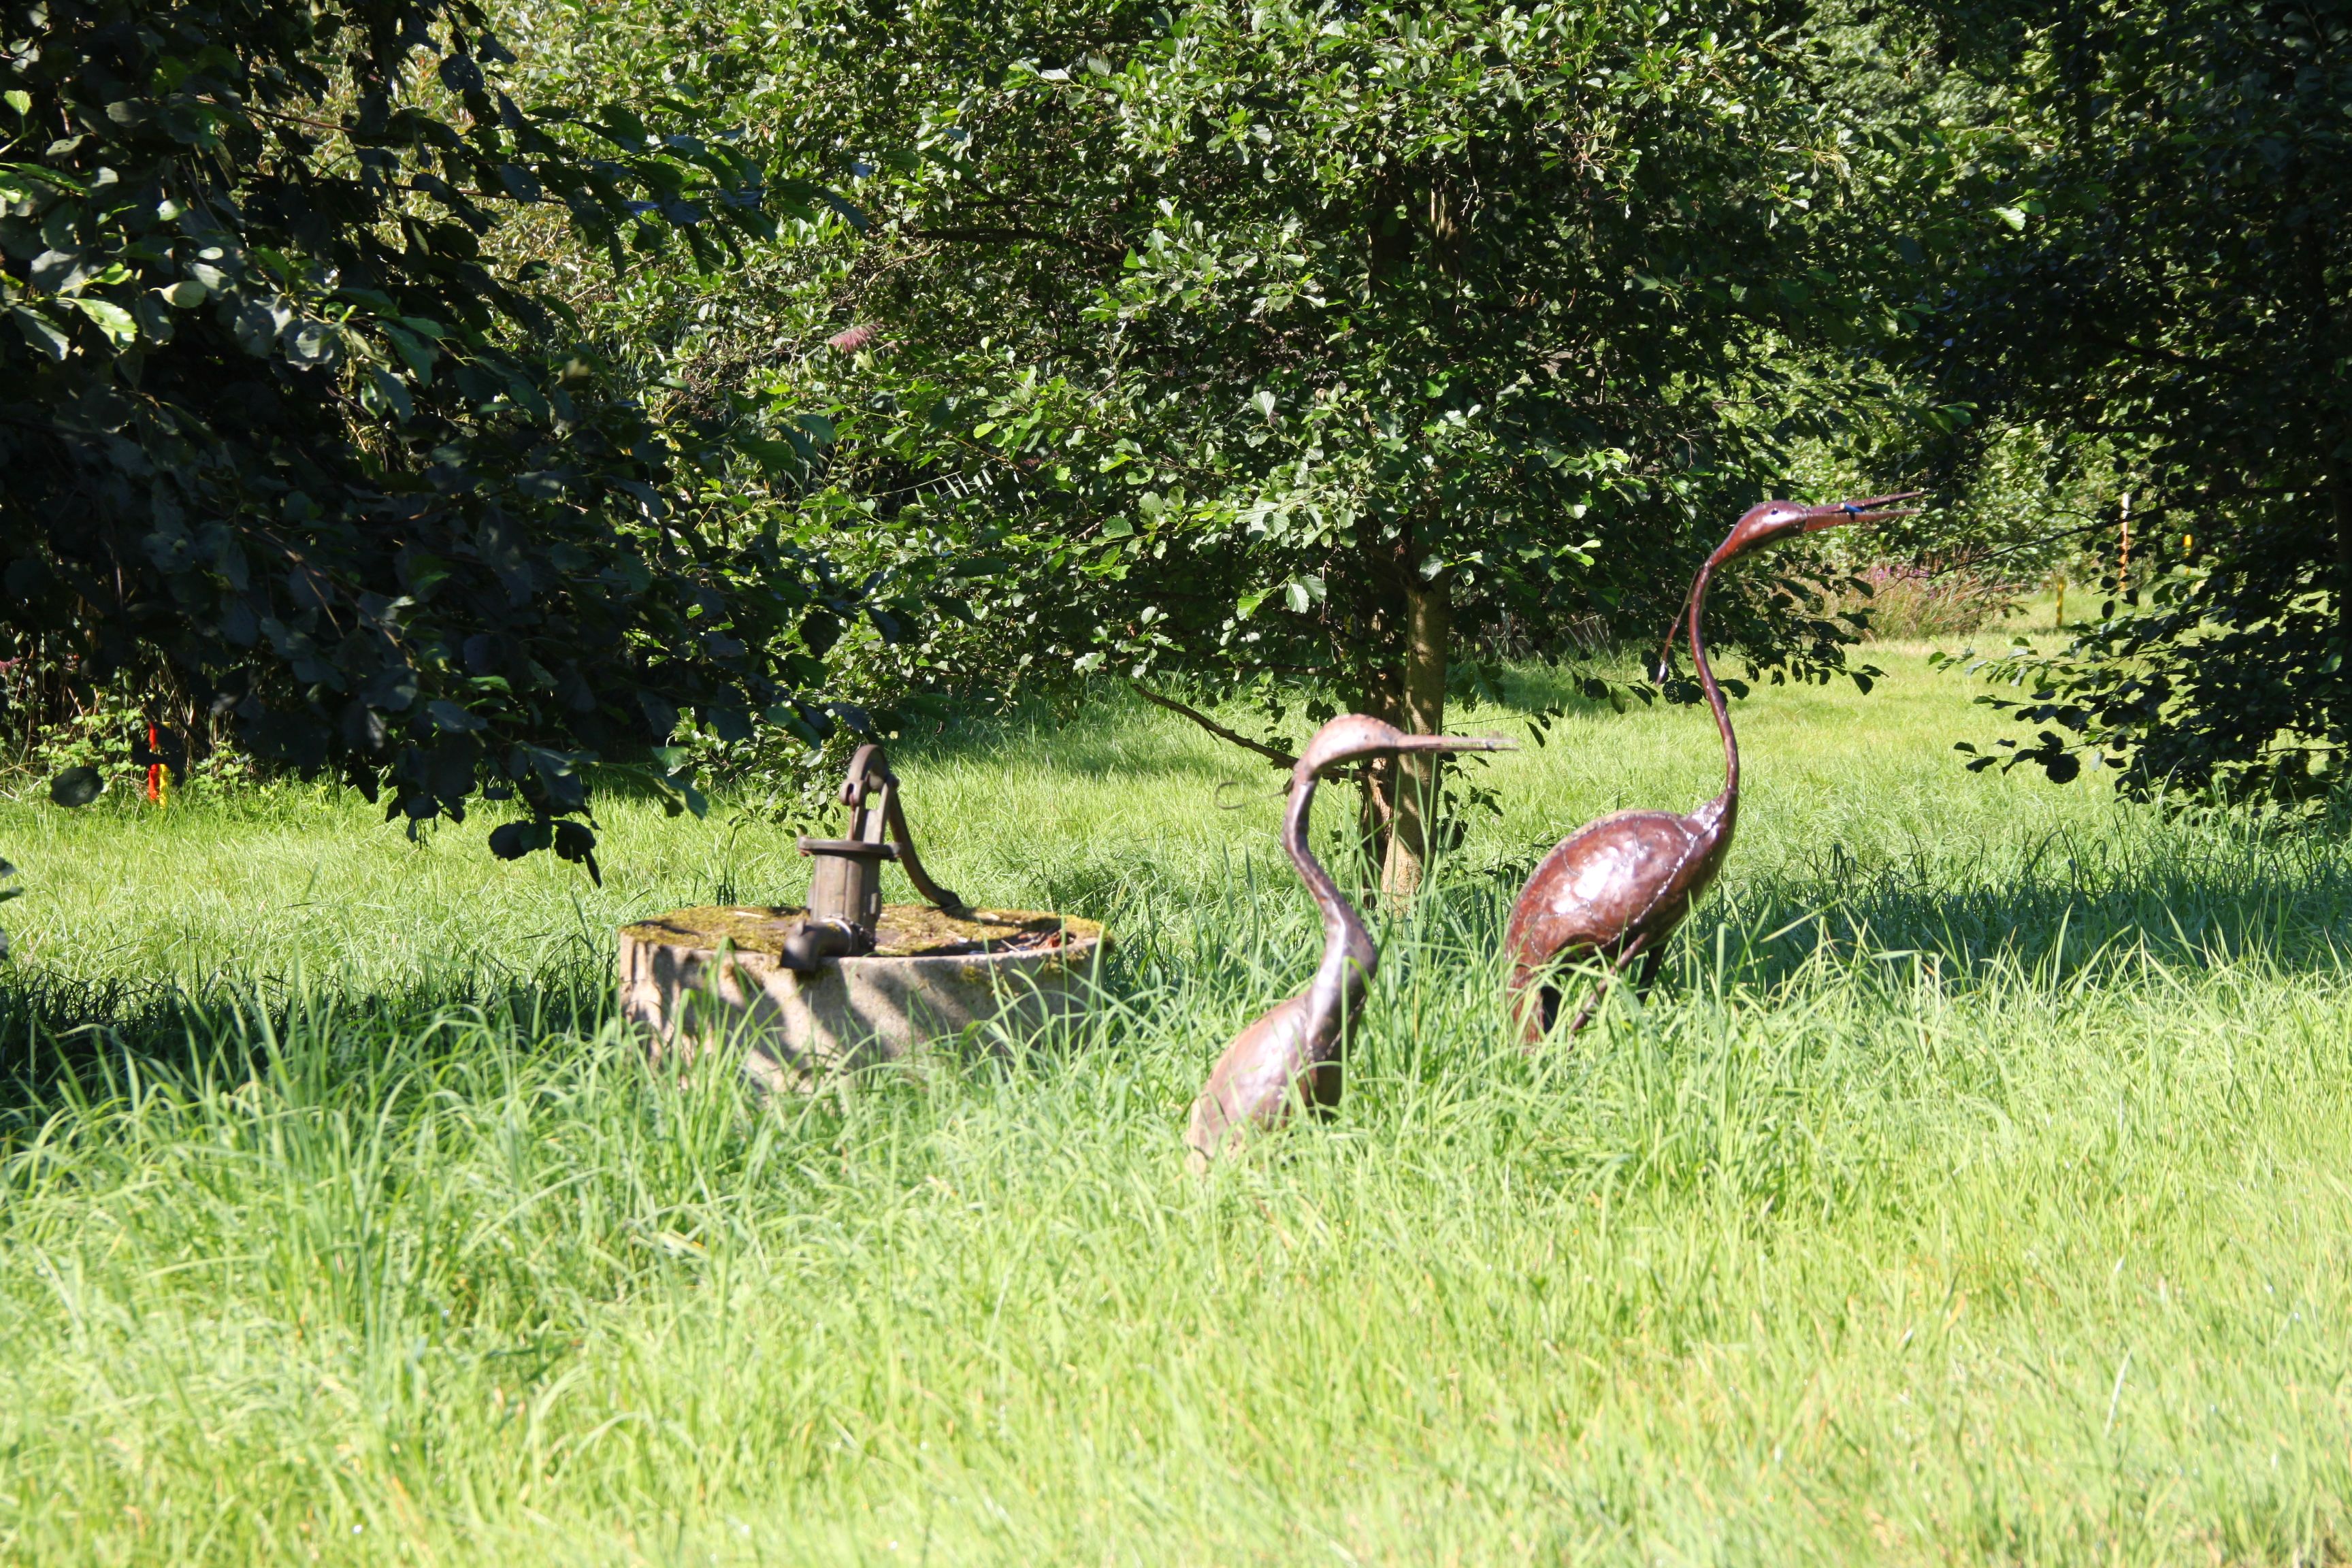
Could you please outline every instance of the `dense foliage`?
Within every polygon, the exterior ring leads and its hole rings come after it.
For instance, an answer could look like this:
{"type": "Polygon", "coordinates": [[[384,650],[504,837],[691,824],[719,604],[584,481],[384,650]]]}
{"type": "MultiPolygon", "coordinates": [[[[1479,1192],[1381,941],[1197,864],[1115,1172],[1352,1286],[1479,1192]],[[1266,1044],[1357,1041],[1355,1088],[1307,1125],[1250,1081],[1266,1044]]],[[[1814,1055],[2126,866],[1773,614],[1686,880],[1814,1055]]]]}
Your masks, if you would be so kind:
{"type": "Polygon", "coordinates": [[[1967,163],[1952,192],[1979,221],[1956,229],[1972,239],[1944,253],[1944,305],[1923,373],[1952,395],[2102,449],[2138,526],[2139,589],[2111,604],[2097,626],[2054,658],[2019,654],[2000,668],[2026,689],[2000,702],[2040,731],[2011,754],[2069,779],[2087,759],[2117,768],[2127,789],[2210,788],[2311,797],[2341,782],[2352,726],[2352,167],[2344,119],[2352,93],[2352,7],[2331,0],[2252,5],[2203,0],[2156,9],[2108,0],[2007,1],[1934,9],[1934,36],[1983,106],[1958,138],[1967,163]]]}
{"type": "MultiPolygon", "coordinates": [[[[1311,717],[1345,705],[1425,731],[1441,728],[1446,695],[1480,675],[1454,644],[1509,630],[1524,647],[1556,652],[1571,620],[1601,612],[1640,638],[1668,619],[1695,551],[1784,472],[1790,437],[1821,429],[1826,403],[1786,396],[1796,347],[1848,342],[1895,321],[1819,240],[1849,204],[1849,130],[1785,6],[1748,6],[1687,18],[1650,6],[1244,6],[1208,3],[1169,11],[1109,7],[1000,33],[979,57],[961,5],[908,7],[890,19],[938,87],[883,124],[939,153],[887,192],[898,258],[856,301],[898,345],[869,356],[875,433],[912,479],[955,477],[897,509],[930,547],[997,561],[971,603],[1050,666],[1263,693],[1270,709],[1305,689],[1311,717]]],[[[1789,598],[1733,604],[1732,635],[1815,673],[1842,663],[1841,630],[1789,598]]],[[[1393,823],[1389,880],[1411,885],[1423,845],[1414,800],[1369,773],[1367,826],[1393,823]]]]}
{"type": "MultiPolygon", "coordinates": [[[[569,229],[607,257],[682,250],[705,267],[819,193],[776,186],[724,140],[650,130],[638,110],[685,114],[686,104],[521,109],[494,79],[507,54],[472,5],[388,0],[313,5],[55,0],[8,5],[0,224],[8,331],[0,336],[0,535],[13,653],[38,636],[68,649],[77,679],[148,669],[229,715],[251,752],[304,773],[332,769],[415,822],[462,815],[477,787],[519,797],[525,815],[491,835],[501,855],[548,846],[593,868],[581,764],[662,746],[687,709],[724,734],[745,732],[759,713],[813,734],[826,715],[798,696],[820,673],[795,630],[830,591],[772,516],[740,518],[689,503],[696,433],[656,424],[617,389],[562,298],[537,285],[499,226],[569,229]]],[[[655,769],[672,796],[698,805],[688,784],[655,769]]]]}
{"type": "MultiPolygon", "coordinates": [[[[1051,682],[1105,669],[1158,689],[1254,697],[1294,723],[1343,705],[1426,729],[1486,673],[1481,649],[1558,654],[1600,622],[1635,640],[1664,629],[1696,559],[1734,514],[1788,474],[1790,443],[1834,429],[1873,341],[1903,326],[1876,283],[1885,261],[1855,226],[1855,124],[1798,5],[1749,5],[1688,18],[1646,5],[1410,5],[1361,12],[1326,5],[764,5],[755,1],[681,18],[636,13],[602,20],[612,58],[660,59],[791,147],[850,149],[876,225],[852,257],[819,247],[798,293],[768,276],[737,292],[788,353],[736,373],[793,410],[825,399],[835,438],[819,489],[863,507],[877,559],[940,565],[965,622],[938,624],[931,642],[996,681],[1051,682]]],[[[1841,666],[1848,630],[1790,592],[1730,596],[1725,629],[1765,662],[1816,676],[1841,666]]],[[[1403,806],[1402,878],[1418,863],[1418,818],[1373,769],[1365,820],[1375,840],[1403,806]]]]}
{"type": "MultiPolygon", "coordinates": [[[[226,718],[265,763],[342,774],[416,821],[458,813],[478,787],[522,797],[496,847],[586,852],[584,762],[661,756],[660,786],[696,803],[667,742],[820,737],[854,696],[1074,687],[1109,671],[1163,701],[1255,699],[1266,721],[1234,740],[1285,761],[1299,723],[1345,705],[1429,729],[1507,653],[1543,655],[1656,635],[1700,553],[1749,500],[1937,476],[1945,505],[1878,547],[1927,564],[2048,565],[2132,498],[2137,589],[2065,653],[2005,661],[2038,739],[2010,749],[2066,778],[2096,753],[2133,789],[2217,783],[2310,795],[2334,786],[2352,716],[2344,611],[2352,584],[2352,441],[2343,385],[2343,8],[2025,0],[1874,11],[1782,0],[1683,15],[1648,5],[1321,4],[765,0],[514,6],[492,16],[414,0],[285,9],[137,2],[15,7],[5,82],[1,523],[10,656],[67,648],[70,679],[101,686],[125,673],[226,718]]],[[[1778,679],[1843,669],[1858,589],[1819,593],[1823,559],[1729,584],[1717,634],[1778,679]]],[[[1429,840],[1425,789],[1370,768],[1360,826],[1408,887],[1429,840]]]]}

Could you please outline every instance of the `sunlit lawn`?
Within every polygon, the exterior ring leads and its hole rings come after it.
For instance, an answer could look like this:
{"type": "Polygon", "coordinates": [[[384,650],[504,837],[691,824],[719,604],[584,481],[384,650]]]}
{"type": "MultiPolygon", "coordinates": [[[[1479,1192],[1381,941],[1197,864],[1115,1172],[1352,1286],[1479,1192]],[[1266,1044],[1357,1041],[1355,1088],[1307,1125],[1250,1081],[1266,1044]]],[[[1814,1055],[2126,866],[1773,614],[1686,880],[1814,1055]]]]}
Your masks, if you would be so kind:
{"type": "MultiPolygon", "coordinates": [[[[608,805],[601,889],[556,861],[495,862],[478,820],[412,845],[360,801],[296,790],[153,810],[114,796],[77,816],[24,795],[0,810],[0,849],[21,867],[0,1052],[0,1559],[56,1562],[2322,1562],[2351,1552],[2352,1003],[2343,951],[2352,879],[2341,837],[2117,805],[2097,784],[1968,775],[1950,742],[1997,732],[1962,679],[1884,647],[1879,690],[1761,689],[1741,711],[1750,784],[1732,865],[1648,1002],[1530,1061],[1506,1043],[1495,941],[1514,878],[1569,826],[1622,804],[1689,805],[1717,785],[1713,737],[1692,710],[1587,710],[1477,776],[1499,791],[1414,917],[1392,927],[1342,1110],[1193,1183],[1179,1160],[1183,1109],[1221,1043],[1312,964],[1313,916],[1273,848],[1279,775],[1160,715],[1111,700],[1067,727],[1003,723],[900,747],[910,816],[940,879],[983,902],[1056,907],[1110,920],[1122,941],[1111,997],[1091,1026],[1018,1056],[763,1105],[721,1076],[659,1082],[604,1014],[611,932],[621,921],[690,901],[797,898],[805,865],[772,823],[608,805]]],[[[1516,714],[1486,710],[1454,724],[1523,734],[1516,714]]]]}

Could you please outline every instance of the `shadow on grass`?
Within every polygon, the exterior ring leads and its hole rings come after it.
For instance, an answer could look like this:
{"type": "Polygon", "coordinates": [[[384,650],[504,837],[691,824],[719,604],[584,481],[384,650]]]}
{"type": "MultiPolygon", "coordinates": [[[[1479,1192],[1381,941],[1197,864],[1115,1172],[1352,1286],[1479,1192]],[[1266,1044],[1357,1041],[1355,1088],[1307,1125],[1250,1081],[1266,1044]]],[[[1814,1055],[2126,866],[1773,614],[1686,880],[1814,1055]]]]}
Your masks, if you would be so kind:
{"type": "Polygon", "coordinates": [[[367,1078],[394,1043],[429,1063],[436,1037],[453,1050],[467,1035],[445,1026],[454,1020],[488,1024],[510,1037],[547,1050],[565,1050],[597,1033],[615,1011],[610,969],[565,960],[537,974],[492,973],[427,975],[395,992],[257,976],[216,976],[192,989],[169,982],[70,979],[36,971],[10,973],[0,984],[0,1142],[75,1100],[121,1095],[137,1077],[183,1079],[206,1074],[237,1079],[260,1071],[272,1043],[303,1035],[330,1043],[323,1066],[367,1078]]]}
{"type": "MultiPolygon", "coordinates": [[[[2342,978],[2352,953],[2352,848],[2326,831],[2282,831],[2240,816],[2143,818],[2105,833],[2053,834],[2038,843],[1855,859],[1841,846],[1753,870],[1740,862],[1676,940],[1666,972],[1668,994],[1723,984],[1765,994],[1811,984],[1824,959],[1844,971],[1928,964],[1947,989],[2026,983],[2051,990],[2232,964],[2280,973],[2342,978]]],[[[20,967],[0,972],[0,1141],[20,1135],[78,1093],[120,1093],[127,1068],[162,1076],[252,1072],[272,1041],[298,1032],[363,1079],[397,1041],[407,1060],[434,1060],[484,1023],[530,1054],[572,1051],[609,1023],[614,1004],[609,953],[586,940],[527,969],[441,971],[394,987],[237,973],[186,988],[166,982],[70,979],[20,967]]],[[[1108,920],[1117,934],[1106,984],[1125,1003],[1250,1012],[1302,984],[1320,945],[1315,913],[1278,856],[1244,851],[1198,868],[1092,846],[1037,870],[1047,906],[1108,920]]],[[[1401,921],[1364,906],[1382,935],[1386,968],[1472,987],[1491,984],[1507,915],[1532,855],[1443,866],[1434,897],[1401,921]]],[[[1343,884],[1362,888],[1370,871],[1331,844],[1326,850],[1343,884]]]]}
{"type": "MultiPolygon", "coordinates": [[[[1673,988],[1712,975],[1717,983],[1780,988],[1819,960],[1927,963],[1947,986],[2023,974],[2053,988],[2130,974],[2149,965],[2186,971],[2242,964],[2313,977],[2352,974],[2352,847],[2327,829],[2283,828],[2224,812],[2147,820],[2115,837],[2055,832],[2025,848],[1989,845],[1970,856],[1916,852],[1863,864],[1839,845],[1779,868],[1749,869],[1736,853],[1729,872],[1673,941],[1664,974],[1673,988]]],[[[1457,867],[1443,896],[1472,952],[1499,945],[1511,905],[1546,845],[1457,867]]]]}
{"type": "Polygon", "coordinates": [[[1783,981],[1823,945],[1843,953],[1931,956],[1947,980],[2019,967],[2053,985],[2150,961],[2175,969],[2252,963],[2284,973],[2341,974],[2352,954],[2352,862],[2338,841],[2316,832],[2269,832],[2244,823],[2161,824],[2136,841],[2082,839],[2056,833],[2009,861],[1987,853],[1972,864],[1922,857],[1859,867],[1833,847],[1814,868],[1755,877],[1702,913],[1693,931],[1694,944],[1710,952],[1718,940],[1763,982],[1783,981]]]}
{"type": "MultiPolygon", "coordinates": [[[[2149,962],[2185,970],[2248,963],[2286,974],[2338,975],[2352,968],[2352,852],[2326,833],[2273,830],[2242,817],[2146,821],[2115,836],[2054,833],[2037,844],[1886,858],[1864,866],[1834,845],[1805,861],[1749,871],[1738,862],[1676,938],[1667,973],[1678,984],[1720,968],[1722,981],[1775,989],[1824,956],[1843,963],[1927,961],[1948,986],[2024,973],[2051,987],[2126,974],[2149,962]]],[[[1236,852],[1208,875],[1178,874],[1150,858],[1103,851],[1039,868],[1054,906],[1107,921],[1119,935],[1114,978],[1160,985],[1233,986],[1273,995],[1311,966],[1320,943],[1313,912],[1287,866],[1276,854],[1236,852]]],[[[1380,915],[1368,870],[1329,839],[1318,847],[1382,936],[1387,963],[1475,965],[1499,951],[1509,909],[1541,847],[1445,866],[1413,939],[1380,915]]]]}

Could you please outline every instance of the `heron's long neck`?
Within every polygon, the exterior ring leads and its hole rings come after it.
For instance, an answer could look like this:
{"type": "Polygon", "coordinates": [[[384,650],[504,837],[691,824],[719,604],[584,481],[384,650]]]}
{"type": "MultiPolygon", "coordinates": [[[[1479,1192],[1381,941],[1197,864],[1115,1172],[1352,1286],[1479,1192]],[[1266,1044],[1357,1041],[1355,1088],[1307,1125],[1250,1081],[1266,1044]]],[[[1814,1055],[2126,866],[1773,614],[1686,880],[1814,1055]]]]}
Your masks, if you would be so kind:
{"type": "Polygon", "coordinates": [[[1309,996],[1333,995],[1346,1003],[1360,998],[1378,966],[1378,951],[1357,912],[1307,847],[1307,829],[1317,781],[1313,775],[1293,784],[1283,829],[1283,843],[1293,863],[1321,910],[1324,931],[1324,947],[1316,983],[1309,996]]]}
{"type": "Polygon", "coordinates": [[[1726,785],[1715,803],[1726,834],[1737,814],[1739,777],[1739,755],[1726,699],[1714,676],[1706,656],[1701,626],[1706,596],[1717,561],[1711,557],[1701,568],[1694,582],[1688,611],[1690,653],[1719,731],[1725,752],[1726,785]]]}

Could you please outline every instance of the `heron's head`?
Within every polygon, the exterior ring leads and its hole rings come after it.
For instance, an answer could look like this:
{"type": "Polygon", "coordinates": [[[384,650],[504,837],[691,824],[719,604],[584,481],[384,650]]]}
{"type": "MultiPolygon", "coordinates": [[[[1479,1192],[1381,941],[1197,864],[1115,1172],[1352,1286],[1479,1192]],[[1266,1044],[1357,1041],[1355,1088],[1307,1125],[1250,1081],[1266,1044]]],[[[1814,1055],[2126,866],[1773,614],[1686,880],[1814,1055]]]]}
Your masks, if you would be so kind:
{"type": "Polygon", "coordinates": [[[1323,725],[1311,739],[1294,769],[1294,782],[1304,782],[1336,765],[1382,754],[1427,752],[1492,752],[1516,749],[1516,742],[1502,737],[1470,737],[1407,733],[1380,720],[1360,714],[1345,714],[1323,725]]]}
{"type": "Polygon", "coordinates": [[[1894,508],[1894,503],[1912,500],[1924,493],[1914,491],[1812,506],[1783,500],[1769,500],[1748,509],[1710,559],[1717,564],[1791,536],[1854,523],[1880,521],[1913,515],[1917,509],[1894,508]]]}
{"type": "MultiPolygon", "coordinates": [[[[1812,506],[1779,500],[1761,502],[1742,515],[1706,563],[1710,570],[1746,553],[1790,537],[1858,522],[1880,521],[1916,514],[1916,508],[1890,509],[1895,503],[1917,498],[1926,492],[1912,491],[1812,506]]],[[[1690,607],[1686,605],[1669,628],[1654,679],[1663,685],[1670,677],[1672,647],[1690,607]]]]}

